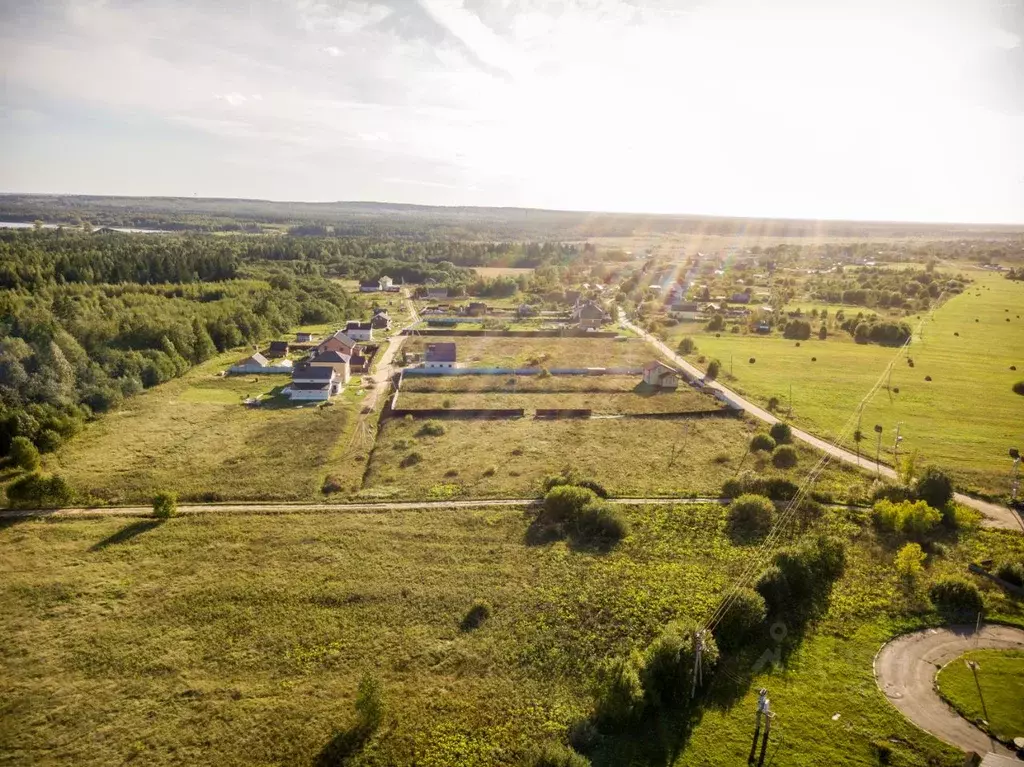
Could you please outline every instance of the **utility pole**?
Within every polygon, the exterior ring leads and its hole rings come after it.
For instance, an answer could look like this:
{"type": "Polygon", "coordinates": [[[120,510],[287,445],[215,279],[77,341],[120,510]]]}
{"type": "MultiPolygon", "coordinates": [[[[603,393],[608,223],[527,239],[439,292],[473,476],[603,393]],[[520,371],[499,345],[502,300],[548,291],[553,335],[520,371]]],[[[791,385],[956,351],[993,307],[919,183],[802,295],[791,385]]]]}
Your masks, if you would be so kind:
{"type": "Polygon", "coordinates": [[[879,424],[875,424],[874,430],[877,434],[876,465],[876,475],[880,475],[880,451],[881,439],[883,431],[883,427],[879,424]]]}
{"type": "Polygon", "coordinates": [[[704,635],[703,631],[697,631],[694,636],[695,644],[695,655],[691,694],[691,699],[695,698],[697,686],[702,682],[702,656],[704,639],[704,635]]]}
{"type": "Polygon", "coordinates": [[[1018,448],[1009,448],[1009,456],[1014,459],[1013,470],[1013,476],[1011,490],[1011,506],[1016,503],[1019,486],[1019,469],[1021,461],[1021,456],[1018,448]]]}
{"type": "MultiPolygon", "coordinates": [[[[770,717],[770,702],[767,696],[767,690],[764,688],[760,688],[756,711],[756,723],[754,735],[750,752],[748,758],[748,764],[753,765],[755,761],[755,756],[759,739],[761,735],[762,716],[770,717]]],[[[763,761],[763,750],[761,758],[763,761]]]]}

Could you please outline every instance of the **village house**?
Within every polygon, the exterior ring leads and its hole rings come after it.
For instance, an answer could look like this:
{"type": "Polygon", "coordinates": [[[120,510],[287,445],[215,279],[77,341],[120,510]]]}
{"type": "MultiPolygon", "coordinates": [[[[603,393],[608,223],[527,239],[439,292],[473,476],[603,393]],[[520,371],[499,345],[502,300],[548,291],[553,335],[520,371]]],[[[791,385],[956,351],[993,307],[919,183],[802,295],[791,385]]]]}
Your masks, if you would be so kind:
{"type": "Polygon", "coordinates": [[[750,297],[748,293],[738,292],[740,293],[735,293],[730,297],[729,301],[733,303],[746,304],[750,302],[750,297]]]}
{"type": "Polygon", "coordinates": [[[676,389],[679,384],[680,372],[659,361],[652,361],[643,367],[643,382],[651,386],[666,389],[676,389]]]}
{"type": "Polygon", "coordinates": [[[262,354],[258,352],[228,368],[228,374],[286,374],[292,372],[292,364],[290,360],[284,360],[275,364],[270,364],[269,360],[262,354]]]}
{"type": "Polygon", "coordinates": [[[393,279],[386,275],[380,278],[378,283],[380,291],[390,291],[394,288],[393,279]]]}
{"type": "Polygon", "coordinates": [[[537,310],[535,307],[525,303],[523,303],[518,307],[517,312],[518,316],[523,317],[535,316],[537,314],[537,310]]]}
{"type": "Polygon", "coordinates": [[[350,338],[356,341],[373,341],[373,327],[371,322],[367,322],[349,321],[346,325],[344,333],[350,338]]]}
{"type": "Polygon", "coordinates": [[[351,355],[335,351],[329,351],[311,359],[308,364],[310,367],[326,367],[334,370],[341,385],[347,384],[350,378],[351,372],[351,355]]]}
{"type": "Polygon", "coordinates": [[[270,341],[266,357],[285,357],[288,353],[289,349],[289,345],[287,341],[270,341]]]}
{"type": "Polygon", "coordinates": [[[470,302],[466,309],[466,315],[474,317],[487,315],[487,305],[483,302],[470,302]]]}
{"type": "Polygon", "coordinates": [[[457,349],[455,343],[449,342],[427,343],[423,367],[437,369],[452,369],[456,367],[457,349]]]}
{"type": "Polygon", "coordinates": [[[296,339],[295,339],[297,343],[308,343],[312,342],[313,338],[313,334],[306,332],[297,332],[296,335],[296,339]]]}
{"type": "Polygon", "coordinates": [[[674,304],[669,309],[669,314],[673,317],[684,320],[700,320],[703,316],[700,305],[695,302],[683,302],[674,304]]]}
{"type": "Polygon", "coordinates": [[[426,291],[426,295],[428,299],[436,300],[448,298],[448,287],[428,287],[426,291]]]}
{"type": "Polygon", "coordinates": [[[326,401],[340,392],[343,385],[332,367],[307,365],[295,369],[292,376],[292,383],[285,389],[292,401],[326,401]]]}
{"type": "Polygon", "coordinates": [[[391,320],[387,310],[380,308],[376,308],[370,322],[373,329],[378,330],[389,330],[391,327],[391,320]]]}
{"type": "Polygon", "coordinates": [[[316,353],[317,357],[329,351],[336,351],[345,354],[351,355],[356,347],[356,342],[343,331],[339,330],[334,334],[323,341],[317,346],[316,353]]]}
{"type": "Polygon", "coordinates": [[[572,319],[577,323],[580,328],[587,329],[594,329],[599,328],[604,324],[609,321],[609,316],[601,307],[592,301],[587,301],[578,305],[574,310],[572,314],[572,319]]]}
{"type": "Polygon", "coordinates": [[[371,281],[361,282],[359,288],[360,292],[366,292],[364,293],[374,292],[378,292],[381,290],[379,281],[369,280],[371,281]]]}

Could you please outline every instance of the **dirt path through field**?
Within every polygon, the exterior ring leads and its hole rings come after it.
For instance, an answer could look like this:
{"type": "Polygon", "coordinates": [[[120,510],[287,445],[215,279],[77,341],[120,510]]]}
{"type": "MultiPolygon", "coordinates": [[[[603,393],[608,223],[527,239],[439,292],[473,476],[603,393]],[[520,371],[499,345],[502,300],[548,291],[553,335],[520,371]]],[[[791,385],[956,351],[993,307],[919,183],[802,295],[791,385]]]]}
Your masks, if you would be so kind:
{"type": "Polygon", "coordinates": [[[974,751],[984,755],[990,751],[1006,756],[1013,756],[1008,749],[961,717],[940,698],[935,685],[936,675],[942,667],[967,652],[976,649],[1024,649],[1024,629],[987,624],[975,635],[975,626],[969,625],[924,630],[898,637],[882,647],[874,660],[874,671],[877,684],[890,701],[915,725],[940,739],[965,751],[974,751]]]}

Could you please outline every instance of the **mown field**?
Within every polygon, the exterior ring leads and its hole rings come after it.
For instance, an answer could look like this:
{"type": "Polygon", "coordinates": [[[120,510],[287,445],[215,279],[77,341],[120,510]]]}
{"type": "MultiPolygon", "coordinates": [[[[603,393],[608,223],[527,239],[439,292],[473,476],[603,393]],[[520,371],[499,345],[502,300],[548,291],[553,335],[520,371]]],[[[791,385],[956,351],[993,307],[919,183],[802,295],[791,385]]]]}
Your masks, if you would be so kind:
{"type": "MultiPolygon", "coordinates": [[[[718,497],[723,482],[744,470],[765,470],[765,459],[748,456],[747,447],[756,426],[740,419],[720,418],[680,421],[609,419],[541,420],[530,417],[512,420],[456,420],[440,422],[444,432],[437,437],[425,433],[423,420],[393,419],[383,423],[366,469],[361,498],[527,497],[539,494],[542,478],[568,468],[602,483],[613,495],[625,497],[718,497]]],[[[815,487],[838,498],[863,498],[873,479],[846,466],[830,466],[815,487]]],[[[788,472],[798,483],[820,456],[810,449],[797,446],[799,464],[788,472]]]]}
{"type": "MultiPolygon", "coordinates": [[[[750,549],[732,544],[725,533],[721,506],[663,506],[625,508],[631,532],[613,552],[600,555],[573,550],[564,543],[526,544],[532,514],[521,510],[466,510],[261,516],[202,515],[163,522],[120,519],[25,521],[0,527],[0,609],[5,617],[0,653],[1,751],[6,764],[322,764],[325,747],[354,725],[353,696],[361,678],[372,673],[383,685],[386,714],[380,730],[347,754],[352,765],[519,765],[534,744],[565,739],[566,728],[591,707],[590,684],[603,659],[646,645],[673,617],[703,619],[749,560],[750,549]],[[459,629],[468,607],[481,598],[492,605],[490,619],[473,631],[459,629]]],[[[835,588],[827,614],[806,634],[790,631],[784,666],[756,673],[741,661],[719,676],[703,718],[692,724],[665,720],[661,732],[600,740],[591,754],[595,765],[742,765],[750,746],[756,690],[766,685],[777,713],[769,752],[773,765],[878,765],[877,743],[891,748],[890,765],[959,766],[963,756],[906,722],[875,686],[871,658],[882,643],[898,632],[937,621],[919,590],[905,590],[890,565],[893,555],[857,514],[830,512],[822,527],[848,540],[848,570],[835,588]]],[[[1022,537],[1005,532],[964,532],[929,569],[927,580],[962,570],[968,560],[1002,552],[1024,553],[1022,537]]],[[[1021,608],[982,583],[990,617],[1021,623],[1021,608]]]]}
{"type": "Polygon", "coordinates": [[[981,650],[968,653],[944,667],[936,679],[941,696],[963,716],[976,724],[984,722],[986,729],[1006,741],[1024,735],[1024,652],[1018,651],[981,650]],[[969,661],[977,664],[977,674],[967,665],[969,661]]]}
{"type": "Polygon", "coordinates": [[[84,432],[45,459],[45,468],[62,474],[82,497],[105,503],[148,503],[156,492],[167,489],[188,500],[306,500],[318,497],[327,464],[334,458],[333,470],[338,472],[339,452],[347,445],[361,398],[356,378],[331,407],[319,408],[314,404],[297,405],[274,393],[289,382],[289,376],[220,376],[216,375],[239,358],[238,352],[217,357],[176,379],[149,390],[128,401],[122,409],[88,424],[84,432]],[[243,407],[243,398],[265,395],[270,400],[260,408],[243,407]]]}
{"type": "MultiPolygon", "coordinates": [[[[863,409],[862,428],[867,437],[861,448],[875,455],[874,425],[883,426],[883,458],[891,461],[896,425],[901,423],[902,453],[917,450],[921,462],[934,463],[951,471],[962,488],[989,496],[1009,495],[1011,462],[1007,455],[1008,448],[1023,446],[1024,398],[1011,392],[1013,383],[1024,378],[1024,283],[1010,281],[994,275],[973,271],[976,282],[938,309],[908,350],[915,366],[910,367],[904,354],[893,367],[889,391],[880,390],[863,409]]],[[[896,353],[895,349],[853,343],[846,333],[838,332],[823,342],[814,337],[799,343],[781,338],[725,333],[720,336],[690,329],[676,331],[669,342],[674,346],[683,335],[691,335],[698,345],[697,354],[722,361],[722,382],[763,405],[776,396],[786,413],[791,385],[793,423],[829,438],[845,423],[896,353]]]]}
{"type": "Polygon", "coordinates": [[[458,363],[464,367],[533,367],[562,368],[617,367],[641,368],[657,356],[655,350],[643,340],[629,337],[623,340],[580,338],[541,338],[413,336],[408,339],[403,349],[408,352],[423,353],[428,343],[456,342],[458,363]]]}

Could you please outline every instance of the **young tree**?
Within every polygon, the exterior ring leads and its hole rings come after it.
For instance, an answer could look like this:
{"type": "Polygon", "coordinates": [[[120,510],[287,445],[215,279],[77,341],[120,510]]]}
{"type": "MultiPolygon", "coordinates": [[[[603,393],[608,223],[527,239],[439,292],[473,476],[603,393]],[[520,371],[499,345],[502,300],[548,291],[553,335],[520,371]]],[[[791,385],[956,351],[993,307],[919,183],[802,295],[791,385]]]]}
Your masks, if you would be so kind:
{"type": "Polygon", "coordinates": [[[900,549],[895,558],[895,568],[900,577],[909,583],[914,583],[923,570],[923,564],[926,557],[920,545],[916,543],[908,543],[900,549]]]}
{"type": "Polygon", "coordinates": [[[717,359],[712,359],[708,364],[705,376],[706,380],[714,380],[719,375],[721,364],[717,359]]]}
{"type": "Polygon", "coordinates": [[[17,436],[12,439],[10,449],[10,457],[14,466],[30,472],[35,471],[40,466],[40,459],[39,452],[35,445],[27,437],[21,436],[17,436]]]}
{"type": "Polygon", "coordinates": [[[153,503],[153,515],[160,519],[167,519],[176,515],[177,511],[177,500],[175,494],[168,492],[159,492],[154,496],[153,503]]]}
{"type": "Polygon", "coordinates": [[[696,345],[694,341],[691,337],[684,337],[680,342],[678,346],[678,352],[683,355],[691,354],[696,349],[696,345]]]}

